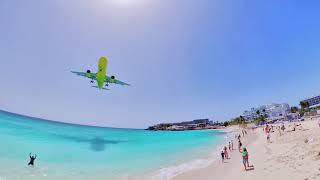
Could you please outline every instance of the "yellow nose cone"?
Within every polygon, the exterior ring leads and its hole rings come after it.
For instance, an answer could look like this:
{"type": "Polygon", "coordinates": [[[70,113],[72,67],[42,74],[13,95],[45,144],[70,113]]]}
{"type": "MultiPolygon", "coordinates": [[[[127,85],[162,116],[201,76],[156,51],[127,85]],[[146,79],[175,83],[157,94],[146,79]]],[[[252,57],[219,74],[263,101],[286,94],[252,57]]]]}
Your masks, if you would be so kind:
{"type": "Polygon", "coordinates": [[[99,61],[99,67],[106,67],[107,63],[107,58],[105,57],[101,57],[99,61]]]}

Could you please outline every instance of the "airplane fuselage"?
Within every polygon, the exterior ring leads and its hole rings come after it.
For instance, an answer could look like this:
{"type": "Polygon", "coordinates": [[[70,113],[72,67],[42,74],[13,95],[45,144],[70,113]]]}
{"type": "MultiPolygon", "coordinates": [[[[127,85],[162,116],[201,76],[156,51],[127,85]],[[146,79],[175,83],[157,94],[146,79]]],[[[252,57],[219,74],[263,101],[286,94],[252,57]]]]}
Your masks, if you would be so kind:
{"type": "Polygon", "coordinates": [[[97,84],[100,90],[101,89],[103,88],[106,76],[106,71],[108,63],[108,61],[106,57],[101,57],[99,61],[97,74],[96,76],[97,84]]]}

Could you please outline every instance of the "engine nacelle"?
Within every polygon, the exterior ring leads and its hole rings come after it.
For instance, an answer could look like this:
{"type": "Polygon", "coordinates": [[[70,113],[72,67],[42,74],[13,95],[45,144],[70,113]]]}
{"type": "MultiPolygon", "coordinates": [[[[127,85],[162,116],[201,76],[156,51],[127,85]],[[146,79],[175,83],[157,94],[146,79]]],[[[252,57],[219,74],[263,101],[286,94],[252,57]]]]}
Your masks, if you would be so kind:
{"type": "Polygon", "coordinates": [[[91,78],[91,72],[92,71],[88,70],[86,72],[86,77],[91,78]]]}
{"type": "Polygon", "coordinates": [[[115,83],[115,76],[111,76],[110,78],[111,80],[110,81],[111,83],[115,83]]]}

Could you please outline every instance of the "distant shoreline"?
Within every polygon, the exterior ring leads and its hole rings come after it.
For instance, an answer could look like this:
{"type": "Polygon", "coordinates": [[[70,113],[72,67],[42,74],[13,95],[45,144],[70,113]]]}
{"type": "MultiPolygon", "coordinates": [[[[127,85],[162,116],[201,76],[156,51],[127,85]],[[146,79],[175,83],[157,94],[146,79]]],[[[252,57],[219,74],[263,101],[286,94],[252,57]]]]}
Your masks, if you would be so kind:
{"type": "Polygon", "coordinates": [[[114,129],[118,129],[135,130],[143,130],[145,129],[135,128],[129,128],[113,127],[99,126],[83,124],[70,123],[66,122],[59,121],[46,119],[42,118],[35,117],[33,116],[25,115],[17,113],[15,113],[5,110],[0,109],[0,113],[4,113],[5,114],[17,116],[34,120],[35,121],[39,121],[51,123],[57,124],[61,124],[71,126],[77,126],[91,128],[99,128],[103,129],[105,128],[114,129]]]}

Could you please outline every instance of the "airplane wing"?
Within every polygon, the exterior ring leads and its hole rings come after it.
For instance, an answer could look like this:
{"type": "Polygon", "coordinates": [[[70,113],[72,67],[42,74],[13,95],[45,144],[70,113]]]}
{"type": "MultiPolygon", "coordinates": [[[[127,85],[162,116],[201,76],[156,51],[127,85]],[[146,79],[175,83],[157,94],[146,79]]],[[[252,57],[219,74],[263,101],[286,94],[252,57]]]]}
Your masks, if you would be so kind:
{"type": "Polygon", "coordinates": [[[105,82],[110,83],[112,83],[121,85],[125,85],[130,86],[130,84],[123,82],[114,78],[115,77],[110,77],[106,76],[105,81],[105,82]]]}
{"type": "Polygon", "coordinates": [[[84,72],[71,71],[71,72],[80,76],[86,77],[92,79],[96,80],[96,73],[92,73],[84,72]]]}

